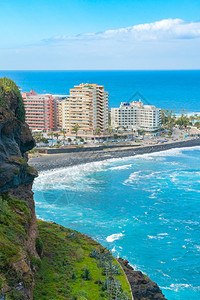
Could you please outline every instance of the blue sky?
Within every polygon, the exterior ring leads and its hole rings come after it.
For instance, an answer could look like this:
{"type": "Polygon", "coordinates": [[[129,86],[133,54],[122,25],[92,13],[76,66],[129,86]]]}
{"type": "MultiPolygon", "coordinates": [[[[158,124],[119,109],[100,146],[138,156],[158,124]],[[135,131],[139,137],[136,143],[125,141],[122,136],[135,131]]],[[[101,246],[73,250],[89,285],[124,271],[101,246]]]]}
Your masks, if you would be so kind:
{"type": "Polygon", "coordinates": [[[99,69],[200,69],[200,0],[125,0],[102,0],[98,1],[86,0],[39,0],[30,1],[18,0],[0,0],[0,69],[23,69],[99,69]]]}

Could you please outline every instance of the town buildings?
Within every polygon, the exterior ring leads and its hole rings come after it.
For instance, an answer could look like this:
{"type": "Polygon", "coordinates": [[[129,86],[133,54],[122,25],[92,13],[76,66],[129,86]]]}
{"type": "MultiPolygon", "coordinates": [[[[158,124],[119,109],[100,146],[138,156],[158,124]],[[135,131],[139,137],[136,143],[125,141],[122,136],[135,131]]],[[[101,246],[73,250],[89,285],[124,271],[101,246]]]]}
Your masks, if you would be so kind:
{"type": "Polygon", "coordinates": [[[140,101],[135,101],[131,103],[122,102],[119,108],[111,108],[111,125],[113,129],[119,128],[136,129],[142,129],[146,131],[152,132],[158,130],[158,128],[161,123],[161,109],[156,107],[152,105],[145,105],[139,100],[140,101]]]}
{"type": "Polygon", "coordinates": [[[75,133],[74,129],[77,125],[79,134],[86,135],[90,135],[101,134],[105,133],[108,128],[108,92],[104,90],[104,86],[96,84],[83,84],[75,86],[70,91],[69,97],[62,101],[62,129],[66,131],[66,133],[71,134],[75,133]]]}
{"type": "Polygon", "coordinates": [[[63,95],[59,95],[43,94],[39,95],[32,90],[28,92],[21,93],[24,101],[26,122],[27,122],[31,130],[48,131],[55,130],[61,126],[61,101],[67,97],[63,95]]]}
{"type": "MultiPolygon", "coordinates": [[[[104,90],[104,86],[96,84],[83,84],[74,86],[70,91],[70,95],[55,95],[47,94],[39,95],[32,90],[28,93],[22,93],[26,114],[26,122],[28,123],[31,130],[49,131],[53,131],[62,129],[69,135],[93,136],[102,136],[108,133],[109,124],[108,120],[109,116],[108,99],[108,92],[104,90]]],[[[144,105],[141,100],[128,103],[122,102],[119,108],[111,108],[111,126],[113,129],[122,128],[138,130],[140,129],[151,132],[156,131],[161,123],[161,110],[152,105],[144,105]]]]}

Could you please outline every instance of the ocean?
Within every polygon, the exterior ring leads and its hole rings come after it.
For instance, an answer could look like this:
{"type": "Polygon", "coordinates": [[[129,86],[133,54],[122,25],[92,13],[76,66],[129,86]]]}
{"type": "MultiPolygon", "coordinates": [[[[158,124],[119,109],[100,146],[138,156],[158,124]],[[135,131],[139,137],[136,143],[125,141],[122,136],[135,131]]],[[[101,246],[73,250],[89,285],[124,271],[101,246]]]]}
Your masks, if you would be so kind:
{"type": "Polygon", "coordinates": [[[83,83],[96,83],[104,85],[106,90],[109,92],[109,107],[118,107],[122,101],[128,101],[136,92],[140,92],[147,101],[151,104],[161,108],[172,109],[178,112],[184,109],[190,112],[200,112],[200,71],[196,71],[0,71],[0,77],[8,77],[15,81],[22,91],[29,91],[33,89],[38,93],[65,94],[65,95],[69,94],[69,89],[78,84],[83,83]]]}
{"type": "MultiPolygon", "coordinates": [[[[114,255],[127,258],[134,267],[144,272],[161,287],[168,300],[195,300],[200,299],[200,188],[200,147],[177,149],[151,154],[147,154],[131,158],[115,159],[41,173],[35,181],[33,186],[37,217],[46,220],[52,221],[77,230],[94,238],[112,251],[114,255]]],[[[103,84],[109,93],[110,107],[118,107],[120,102],[129,100],[136,91],[140,92],[150,103],[158,107],[173,109],[177,111],[184,109],[189,112],[200,112],[200,71],[0,71],[0,77],[6,76],[14,80],[23,91],[28,91],[32,88],[39,93],[68,94],[70,89],[76,84],[84,82],[92,82],[103,84]]]]}
{"type": "Polygon", "coordinates": [[[139,155],[131,158],[113,159],[102,162],[89,163],[84,165],[44,172],[36,179],[33,187],[36,204],[36,213],[38,218],[45,220],[52,221],[77,230],[90,236],[112,251],[114,255],[128,259],[133,267],[144,272],[161,287],[168,300],[200,300],[200,204],[200,146],[191,148],[175,149],[149,154],[139,155]]]}
{"type": "Polygon", "coordinates": [[[139,155],[131,158],[115,159],[62,169],[42,173],[35,181],[33,188],[35,195],[37,217],[44,220],[52,221],[77,230],[90,236],[112,251],[114,255],[128,259],[133,267],[144,272],[161,287],[168,300],[200,300],[200,204],[200,146],[191,148],[175,149],[149,154],[139,155]]]}

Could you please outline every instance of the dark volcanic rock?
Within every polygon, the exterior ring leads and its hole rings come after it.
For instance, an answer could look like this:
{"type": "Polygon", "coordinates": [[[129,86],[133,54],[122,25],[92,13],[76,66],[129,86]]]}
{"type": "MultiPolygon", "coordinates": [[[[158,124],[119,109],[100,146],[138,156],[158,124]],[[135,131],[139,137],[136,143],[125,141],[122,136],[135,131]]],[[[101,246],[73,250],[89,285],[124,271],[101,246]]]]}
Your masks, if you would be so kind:
{"type": "MultiPolygon", "coordinates": [[[[6,78],[0,80],[0,195],[5,201],[9,201],[9,196],[25,201],[30,214],[30,218],[28,222],[23,224],[25,232],[27,232],[25,240],[23,240],[21,235],[18,236],[18,259],[15,258],[12,264],[5,265],[4,269],[0,270],[0,274],[6,282],[6,268],[9,268],[9,272],[14,272],[23,281],[19,283],[19,285],[14,287],[9,282],[3,290],[0,289],[0,298],[5,296],[1,294],[8,293],[12,289],[15,293],[19,292],[21,295],[19,299],[33,299],[34,276],[33,271],[31,268],[31,257],[39,260],[39,256],[36,250],[36,239],[39,235],[36,220],[34,199],[33,201],[32,183],[37,174],[34,168],[28,165],[28,156],[26,152],[32,149],[35,145],[34,140],[28,126],[24,121],[25,113],[22,98],[18,89],[14,82],[6,78]],[[26,285],[23,284],[24,281],[26,285]]],[[[23,217],[23,213],[17,208],[13,210],[19,214],[19,218],[23,217]]],[[[4,230],[8,230],[9,234],[9,226],[4,230]]],[[[11,228],[11,233],[13,229],[11,228]]]]}
{"type": "Polygon", "coordinates": [[[162,292],[156,283],[150,280],[146,275],[139,271],[134,271],[134,269],[130,266],[128,261],[121,258],[118,259],[118,260],[123,268],[126,275],[130,284],[133,296],[135,300],[143,300],[147,299],[152,300],[166,300],[166,299],[162,293],[162,292]]]}
{"type": "Polygon", "coordinates": [[[0,108],[0,192],[4,192],[10,189],[18,186],[22,184],[32,182],[37,174],[35,170],[28,166],[26,152],[34,147],[35,143],[30,131],[28,125],[21,120],[18,116],[19,106],[20,101],[19,96],[12,92],[8,92],[4,91],[4,87],[0,86],[1,90],[0,99],[1,103],[0,108]]]}

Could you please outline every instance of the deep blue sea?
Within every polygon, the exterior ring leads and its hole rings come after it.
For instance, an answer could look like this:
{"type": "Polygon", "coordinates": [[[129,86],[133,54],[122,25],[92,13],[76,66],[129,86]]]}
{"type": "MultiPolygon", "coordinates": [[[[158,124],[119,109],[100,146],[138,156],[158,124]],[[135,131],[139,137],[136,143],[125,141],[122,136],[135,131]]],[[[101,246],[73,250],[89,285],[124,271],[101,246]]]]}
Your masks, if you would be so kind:
{"type": "Polygon", "coordinates": [[[200,112],[200,71],[0,71],[0,77],[8,77],[14,80],[23,91],[30,91],[31,88],[40,93],[65,94],[69,94],[69,89],[73,87],[74,85],[82,83],[94,83],[103,84],[109,93],[109,97],[110,107],[117,107],[123,101],[128,101],[135,92],[139,92],[152,104],[162,108],[178,110],[186,109],[190,112],[200,112]]]}
{"type": "MultiPolygon", "coordinates": [[[[115,254],[127,258],[134,267],[143,271],[161,287],[168,300],[200,300],[200,147],[182,150],[174,150],[124,159],[115,159],[104,162],[100,162],[42,173],[35,181],[34,186],[37,216],[42,219],[54,221],[65,226],[75,229],[92,237],[110,249],[115,254]]],[[[32,88],[39,93],[68,94],[70,89],[76,84],[84,82],[92,82],[102,84],[109,93],[110,107],[118,107],[120,102],[129,100],[136,91],[142,93],[147,100],[158,107],[179,110],[185,109],[191,112],[200,112],[200,71],[0,71],[0,77],[6,76],[14,80],[23,91],[28,91],[32,88]]]]}
{"type": "Polygon", "coordinates": [[[79,231],[92,237],[111,250],[114,255],[127,258],[134,267],[144,272],[161,287],[168,300],[200,300],[200,146],[188,149],[175,149],[151,154],[139,155],[133,158],[113,159],[102,162],[90,163],[83,165],[41,173],[35,181],[33,189],[35,193],[36,211],[38,218],[55,222],[79,231]]]}

